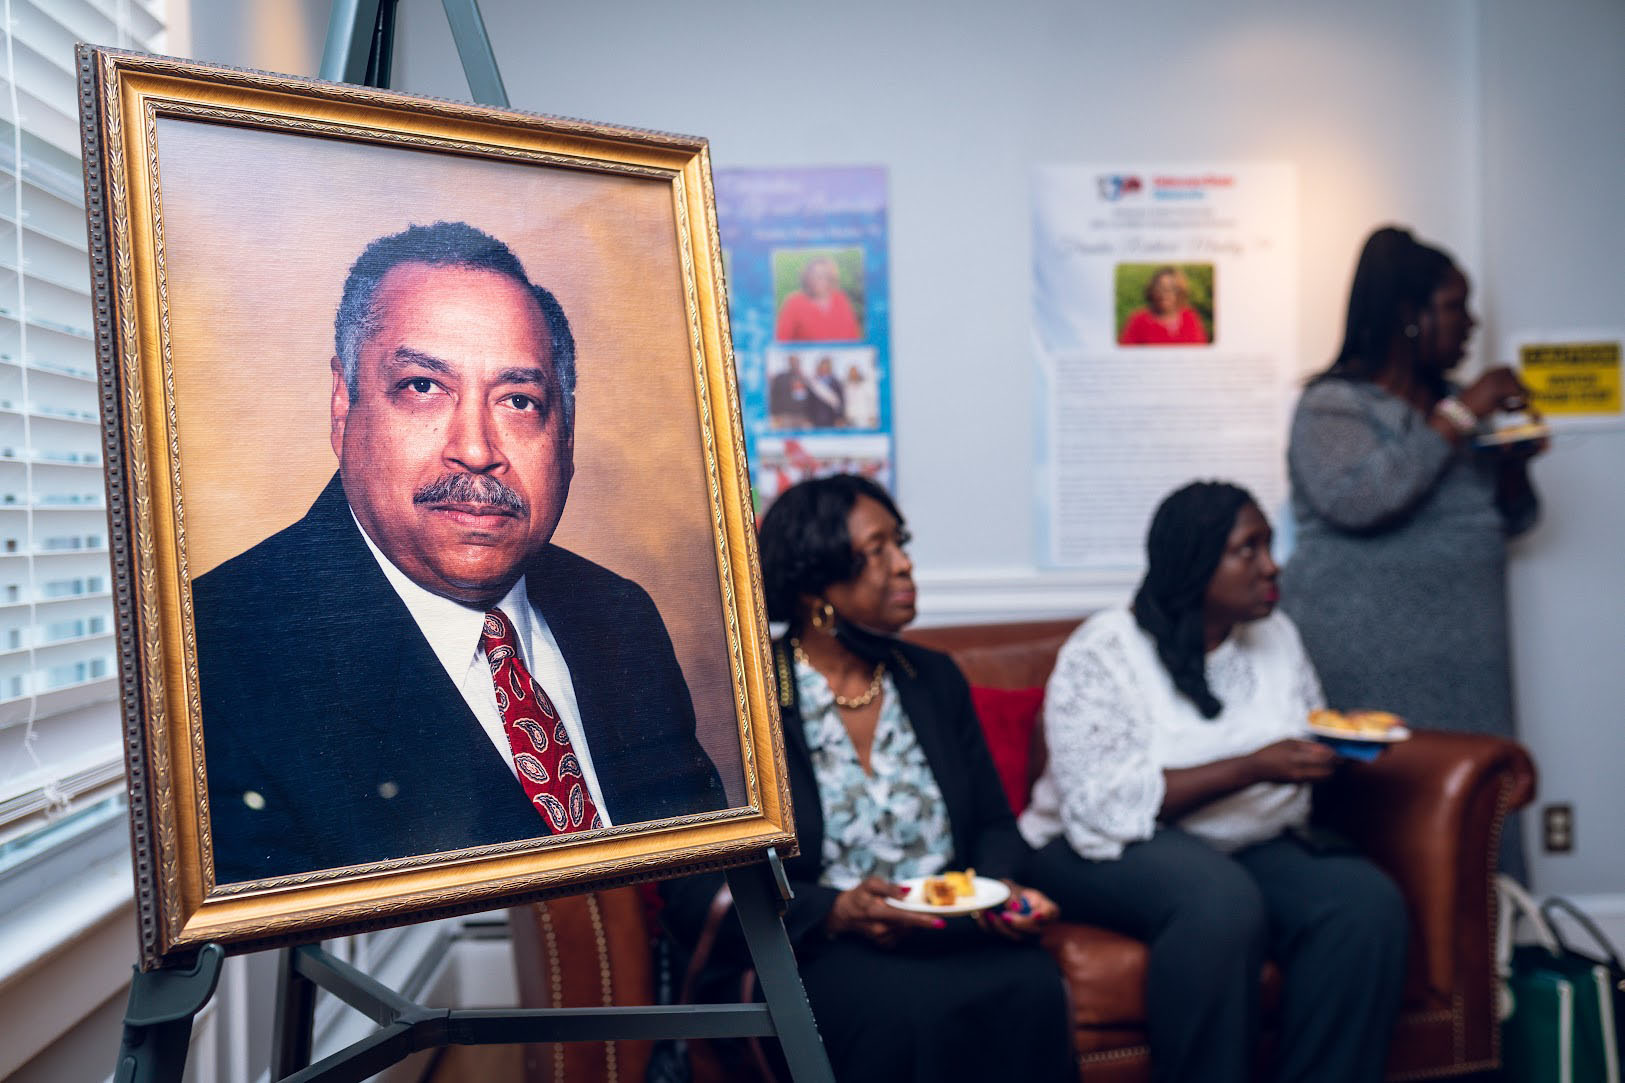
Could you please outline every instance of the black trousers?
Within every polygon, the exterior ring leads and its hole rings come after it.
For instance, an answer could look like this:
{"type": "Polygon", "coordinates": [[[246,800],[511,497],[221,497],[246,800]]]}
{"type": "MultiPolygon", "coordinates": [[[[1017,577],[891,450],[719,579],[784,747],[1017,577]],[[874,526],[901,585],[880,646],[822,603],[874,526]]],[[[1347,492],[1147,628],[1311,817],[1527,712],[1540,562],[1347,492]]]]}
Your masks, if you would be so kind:
{"type": "Polygon", "coordinates": [[[982,932],[963,919],[941,934],[925,932],[890,950],[850,937],[826,943],[800,961],[801,976],[838,1083],[941,1083],[945,1080],[1018,1080],[1036,1083],[1075,1083],[1077,1077],[1064,984],[1054,959],[1035,943],[1012,943],[982,932]]]}
{"type": "Polygon", "coordinates": [[[1285,973],[1275,1080],[1321,1083],[1380,1081],[1401,992],[1408,921],[1401,893],[1381,871],[1358,855],[1312,853],[1296,840],[1286,836],[1228,855],[1177,829],[1161,828],[1151,840],[1129,845],[1117,860],[1093,861],[1079,857],[1061,836],[1037,853],[1029,880],[1060,904],[1063,919],[1106,927],[1147,942],[1150,954],[1146,996],[1153,1080],[1218,1083],[1250,1081],[1259,1030],[1259,972],[1264,958],[1273,958],[1285,973]]]}

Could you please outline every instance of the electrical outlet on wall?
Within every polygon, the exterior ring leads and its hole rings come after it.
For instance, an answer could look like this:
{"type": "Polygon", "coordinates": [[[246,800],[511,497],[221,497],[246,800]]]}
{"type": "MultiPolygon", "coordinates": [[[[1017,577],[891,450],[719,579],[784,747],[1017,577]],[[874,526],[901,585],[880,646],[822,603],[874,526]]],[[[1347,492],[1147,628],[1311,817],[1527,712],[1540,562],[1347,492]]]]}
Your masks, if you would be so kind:
{"type": "Polygon", "coordinates": [[[1574,840],[1574,814],[1572,805],[1565,803],[1546,804],[1542,809],[1544,849],[1546,853],[1568,853],[1573,850],[1574,840]]]}

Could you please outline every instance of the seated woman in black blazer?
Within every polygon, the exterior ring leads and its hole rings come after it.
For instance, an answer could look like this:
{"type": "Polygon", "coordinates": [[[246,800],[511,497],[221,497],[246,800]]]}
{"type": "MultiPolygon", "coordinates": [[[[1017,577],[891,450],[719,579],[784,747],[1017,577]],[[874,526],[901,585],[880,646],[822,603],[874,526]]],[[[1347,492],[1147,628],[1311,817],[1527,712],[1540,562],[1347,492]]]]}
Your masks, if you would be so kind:
{"type": "MultiPolygon", "coordinates": [[[[1058,912],[1043,894],[1016,884],[1029,855],[1001,789],[963,676],[948,657],[894,638],[915,617],[915,590],[902,517],[885,490],[864,478],[842,475],[800,483],[781,494],[761,524],[760,545],[769,617],[789,627],[773,648],[800,853],[785,866],[795,893],[784,919],[817,1024],[837,1079],[886,1081],[965,1079],[1076,1080],[1065,994],[1058,967],[1034,937],[1058,912]],[[976,918],[941,918],[897,909],[888,901],[906,896],[896,881],[966,867],[1010,883],[1010,901],[976,918]]],[[[680,940],[693,944],[721,877],[697,877],[664,884],[666,922],[680,940]]],[[[718,940],[701,990],[720,1000],[736,999],[747,956],[736,926],[718,940]]]]}

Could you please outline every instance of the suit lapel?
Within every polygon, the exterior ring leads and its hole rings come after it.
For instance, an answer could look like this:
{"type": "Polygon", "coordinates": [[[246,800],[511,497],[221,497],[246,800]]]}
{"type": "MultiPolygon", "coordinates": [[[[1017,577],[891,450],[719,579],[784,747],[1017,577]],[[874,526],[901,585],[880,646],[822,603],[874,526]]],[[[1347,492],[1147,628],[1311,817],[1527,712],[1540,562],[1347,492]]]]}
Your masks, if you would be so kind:
{"type": "Polygon", "coordinates": [[[632,743],[615,731],[620,709],[615,699],[625,691],[615,687],[615,681],[595,679],[596,674],[610,670],[609,645],[602,615],[586,604],[571,584],[563,582],[551,544],[526,569],[527,594],[533,608],[545,621],[568,669],[587,749],[607,812],[613,823],[623,823],[629,795],[627,788],[635,774],[624,769],[621,753],[632,743]]]}
{"type": "Polygon", "coordinates": [[[346,696],[340,709],[347,717],[337,724],[352,727],[356,734],[398,735],[407,740],[433,740],[434,755],[425,755],[422,748],[401,757],[399,767],[428,789],[445,770],[447,756],[464,761],[471,769],[508,768],[373,556],[352,517],[337,474],[312,509],[311,520],[329,541],[321,562],[332,581],[343,585],[332,596],[345,598],[344,611],[316,631],[325,640],[316,650],[327,666],[332,687],[362,691],[346,696]]]}

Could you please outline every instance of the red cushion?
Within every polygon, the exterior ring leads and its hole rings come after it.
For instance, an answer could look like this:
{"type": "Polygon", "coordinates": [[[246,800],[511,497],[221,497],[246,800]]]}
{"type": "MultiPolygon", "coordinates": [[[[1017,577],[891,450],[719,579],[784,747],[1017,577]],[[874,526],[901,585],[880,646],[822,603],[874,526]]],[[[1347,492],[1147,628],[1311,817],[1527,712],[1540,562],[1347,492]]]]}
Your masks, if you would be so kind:
{"type": "Polygon", "coordinates": [[[1037,724],[1044,694],[1043,687],[1013,689],[971,686],[971,694],[998,774],[1014,812],[1019,814],[1028,802],[1029,764],[1034,726],[1037,724]]]}

